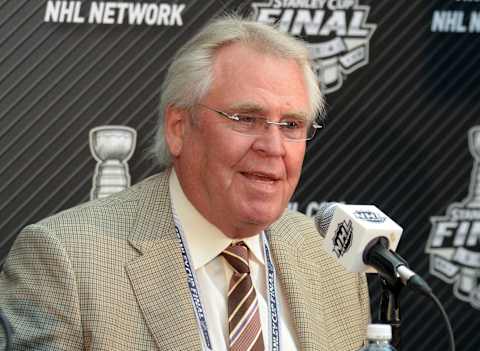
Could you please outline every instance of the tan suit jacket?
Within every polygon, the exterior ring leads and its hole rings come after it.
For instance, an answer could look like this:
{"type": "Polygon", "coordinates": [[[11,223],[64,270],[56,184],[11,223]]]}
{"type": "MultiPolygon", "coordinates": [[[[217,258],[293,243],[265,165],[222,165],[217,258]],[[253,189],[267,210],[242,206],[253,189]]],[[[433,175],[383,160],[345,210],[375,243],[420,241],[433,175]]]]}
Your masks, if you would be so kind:
{"type": "MultiPolygon", "coordinates": [[[[19,235],[9,255],[0,279],[0,305],[16,330],[14,350],[201,350],[201,342],[178,242],[175,235],[169,196],[168,175],[163,173],[146,180],[121,193],[65,211],[27,228],[19,235]]],[[[297,338],[302,350],[337,351],[352,351],[359,348],[364,337],[369,314],[366,279],[363,275],[347,273],[321,249],[321,240],[310,219],[298,213],[287,212],[266,231],[281,284],[287,299],[297,338]]]]}

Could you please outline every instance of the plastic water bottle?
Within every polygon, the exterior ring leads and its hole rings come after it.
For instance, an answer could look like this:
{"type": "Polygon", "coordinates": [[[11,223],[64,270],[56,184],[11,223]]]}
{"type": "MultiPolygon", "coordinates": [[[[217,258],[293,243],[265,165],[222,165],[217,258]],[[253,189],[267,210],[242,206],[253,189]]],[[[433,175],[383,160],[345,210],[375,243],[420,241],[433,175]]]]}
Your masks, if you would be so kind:
{"type": "Polygon", "coordinates": [[[392,333],[391,326],[387,324],[369,324],[367,328],[367,344],[358,351],[395,351],[395,349],[390,343],[392,337],[392,333]]]}

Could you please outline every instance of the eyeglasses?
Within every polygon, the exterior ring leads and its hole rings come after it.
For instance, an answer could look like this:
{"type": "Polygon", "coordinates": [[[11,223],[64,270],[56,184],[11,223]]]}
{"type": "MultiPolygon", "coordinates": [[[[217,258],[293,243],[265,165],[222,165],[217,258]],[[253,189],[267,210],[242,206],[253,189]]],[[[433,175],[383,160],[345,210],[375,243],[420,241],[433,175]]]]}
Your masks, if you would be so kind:
{"type": "Polygon", "coordinates": [[[297,142],[309,140],[313,139],[317,130],[323,128],[323,125],[312,123],[304,119],[298,118],[288,118],[278,122],[268,120],[264,117],[252,116],[240,113],[230,114],[215,109],[202,104],[197,104],[200,106],[216,113],[230,122],[229,125],[231,129],[243,135],[256,136],[263,135],[270,125],[274,125],[278,127],[281,132],[283,137],[288,140],[297,142]]]}

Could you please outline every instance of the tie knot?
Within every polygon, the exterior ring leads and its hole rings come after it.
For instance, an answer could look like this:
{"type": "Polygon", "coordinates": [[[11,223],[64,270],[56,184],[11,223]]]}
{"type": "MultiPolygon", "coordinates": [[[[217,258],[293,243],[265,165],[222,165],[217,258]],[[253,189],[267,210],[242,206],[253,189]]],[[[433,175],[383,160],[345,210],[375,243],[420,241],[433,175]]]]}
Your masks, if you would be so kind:
{"type": "Polygon", "coordinates": [[[227,247],[222,253],[223,256],[232,267],[239,273],[250,273],[249,264],[249,252],[248,248],[243,241],[227,247]]]}

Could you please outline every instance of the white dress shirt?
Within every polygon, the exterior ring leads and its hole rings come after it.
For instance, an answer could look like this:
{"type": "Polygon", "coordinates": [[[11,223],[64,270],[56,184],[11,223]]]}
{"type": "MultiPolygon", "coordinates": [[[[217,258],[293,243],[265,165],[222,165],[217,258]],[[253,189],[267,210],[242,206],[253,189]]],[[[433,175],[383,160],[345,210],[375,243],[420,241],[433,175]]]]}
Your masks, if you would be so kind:
{"type": "MultiPolygon", "coordinates": [[[[216,227],[210,223],[198,212],[185,195],[174,171],[172,170],[169,183],[173,206],[183,228],[185,245],[190,255],[195,273],[202,304],[205,311],[207,325],[213,350],[218,351],[228,351],[227,293],[230,280],[234,270],[223,257],[218,255],[235,240],[226,236],[216,227]]],[[[265,350],[270,350],[270,331],[267,298],[265,261],[262,240],[260,234],[243,240],[249,248],[252,254],[250,258],[250,267],[252,282],[257,293],[265,350]]],[[[297,350],[293,325],[283,292],[277,278],[276,286],[278,296],[280,341],[282,350],[297,350]]]]}

